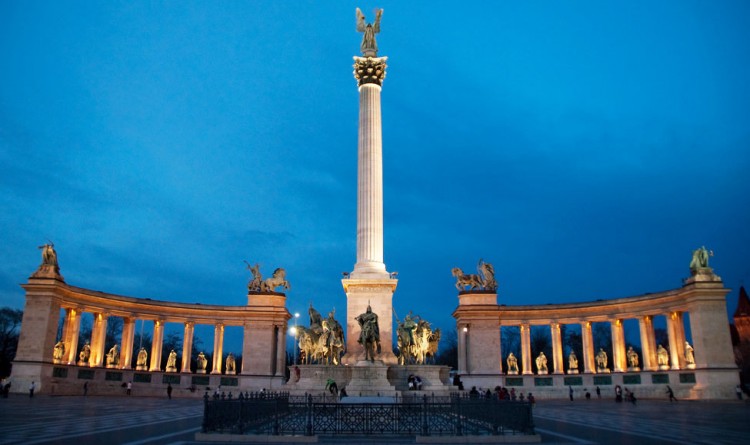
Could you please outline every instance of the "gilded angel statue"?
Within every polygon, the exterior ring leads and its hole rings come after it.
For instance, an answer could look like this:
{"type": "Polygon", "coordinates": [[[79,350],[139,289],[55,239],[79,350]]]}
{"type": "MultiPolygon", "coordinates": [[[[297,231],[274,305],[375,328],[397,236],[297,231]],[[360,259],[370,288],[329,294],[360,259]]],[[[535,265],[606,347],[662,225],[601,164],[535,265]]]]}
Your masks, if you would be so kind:
{"type": "Polygon", "coordinates": [[[380,22],[383,10],[381,9],[377,10],[374,23],[370,24],[365,22],[365,16],[359,8],[356,8],[357,32],[363,33],[363,39],[361,45],[361,52],[366,57],[376,57],[378,49],[374,35],[380,32],[380,22]]]}

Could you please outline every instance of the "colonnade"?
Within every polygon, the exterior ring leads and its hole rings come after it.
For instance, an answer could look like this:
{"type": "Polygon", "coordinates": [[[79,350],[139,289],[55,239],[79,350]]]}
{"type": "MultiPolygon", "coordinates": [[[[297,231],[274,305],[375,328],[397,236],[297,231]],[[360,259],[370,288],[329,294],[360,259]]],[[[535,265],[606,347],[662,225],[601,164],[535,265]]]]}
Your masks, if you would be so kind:
{"type": "Polygon", "coordinates": [[[568,360],[564,356],[562,326],[575,324],[580,326],[583,356],[578,358],[578,368],[581,373],[596,374],[601,372],[668,371],[714,369],[731,370],[735,368],[727,317],[725,295],[729,292],[715,275],[699,276],[687,281],[680,289],[634,297],[583,303],[535,306],[514,306],[498,305],[496,293],[484,291],[476,292],[467,291],[459,293],[459,305],[453,315],[457,322],[458,340],[458,373],[467,376],[500,376],[509,351],[501,351],[501,327],[512,326],[519,328],[521,357],[517,357],[519,375],[535,375],[531,346],[531,327],[540,325],[549,326],[552,354],[547,368],[551,374],[565,374],[568,360]],[[607,358],[607,369],[597,369],[592,323],[608,322],[611,330],[612,356],[607,358]],[[638,320],[641,349],[638,368],[629,365],[625,337],[625,321],[634,319],[638,320]],[[661,316],[666,319],[667,344],[656,345],[654,318],[661,316]],[[688,313],[692,342],[690,354],[686,360],[686,344],[685,321],[688,313]],[[657,352],[664,348],[660,365],[657,352]],[[668,361],[663,357],[668,350],[668,361]]]}
{"type": "MultiPolygon", "coordinates": [[[[91,337],[88,342],[90,350],[88,361],[79,360],[81,351],[78,347],[82,316],[87,310],[77,307],[66,307],[61,340],[64,345],[64,353],[62,359],[58,360],[53,358],[54,350],[48,351],[53,361],[58,364],[98,367],[105,366],[105,359],[107,351],[113,344],[105,345],[107,323],[111,314],[101,312],[93,313],[93,323],[91,337]]],[[[134,355],[135,328],[139,318],[135,317],[124,317],[121,339],[118,344],[120,356],[117,364],[113,367],[119,369],[132,369],[132,363],[134,355]]],[[[148,355],[150,359],[147,370],[157,372],[165,370],[161,368],[162,359],[164,328],[167,319],[152,320],[154,324],[151,349],[148,355]]],[[[192,350],[196,322],[191,321],[183,321],[182,355],[180,373],[191,373],[192,350]]],[[[213,361],[208,370],[211,374],[222,374],[224,359],[223,349],[224,341],[224,323],[217,321],[214,325],[213,361]]],[[[279,332],[286,332],[283,328],[279,332]]]]}

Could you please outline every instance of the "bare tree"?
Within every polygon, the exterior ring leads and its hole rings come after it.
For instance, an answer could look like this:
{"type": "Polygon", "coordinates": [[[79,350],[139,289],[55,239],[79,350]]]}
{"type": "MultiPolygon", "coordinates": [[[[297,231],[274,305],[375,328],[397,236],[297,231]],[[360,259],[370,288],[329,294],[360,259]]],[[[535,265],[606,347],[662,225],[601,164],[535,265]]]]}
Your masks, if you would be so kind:
{"type": "Polygon", "coordinates": [[[0,308],[0,376],[4,377],[9,375],[12,367],[11,363],[15,356],[17,349],[20,332],[20,326],[23,316],[23,311],[18,309],[14,309],[7,307],[0,308]]]}

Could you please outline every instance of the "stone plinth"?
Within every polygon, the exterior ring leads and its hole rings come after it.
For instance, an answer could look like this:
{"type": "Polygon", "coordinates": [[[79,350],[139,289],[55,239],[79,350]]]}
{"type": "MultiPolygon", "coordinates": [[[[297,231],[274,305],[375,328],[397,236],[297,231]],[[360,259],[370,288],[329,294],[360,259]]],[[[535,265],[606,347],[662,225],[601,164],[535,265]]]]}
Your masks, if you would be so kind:
{"type": "Polygon", "coordinates": [[[423,392],[434,393],[456,391],[458,387],[452,386],[450,378],[450,367],[445,366],[427,365],[409,365],[405,366],[391,366],[388,370],[388,380],[395,386],[396,390],[403,391],[408,391],[408,379],[409,375],[419,376],[422,381],[422,391],[411,391],[417,393],[423,392]]]}
{"type": "Polygon", "coordinates": [[[369,396],[395,394],[396,388],[388,379],[388,371],[389,367],[379,363],[365,362],[361,362],[351,368],[351,379],[346,387],[347,393],[353,396],[369,396]]]}
{"type": "Polygon", "coordinates": [[[566,372],[569,374],[579,374],[579,370],[577,369],[570,369],[566,372]]]}

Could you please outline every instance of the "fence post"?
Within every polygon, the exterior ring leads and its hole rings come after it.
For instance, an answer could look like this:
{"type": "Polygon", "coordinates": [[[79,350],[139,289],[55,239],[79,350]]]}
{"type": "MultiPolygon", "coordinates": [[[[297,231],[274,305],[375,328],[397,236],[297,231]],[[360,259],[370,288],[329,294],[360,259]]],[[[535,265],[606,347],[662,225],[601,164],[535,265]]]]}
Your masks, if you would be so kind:
{"type": "Polygon", "coordinates": [[[463,435],[462,430],[462,426],[461,403],[461,398],[460,393],[456,399],[456,409],[453,411],[456,412],[457,421],[456,430],[456,434],[457,436],[461,436],[463,435]]]}
{"type": "Polygon", "coordinates": [[[203,434],[208,432],[208,412],[209,408],[208,401],[208,394],[206,393],[203,398],[204,398],[204,414],[203,419],[202,430],[203,434]]]}
{"type": "Polygon", "coordinates": [[[306,406],[307,404],[306,415],[307,419],[306,434],[308,436],[312,436],[313,434],[312,419],[312,395],[308,395],[307,397],[306,406]]]}
{"type": "Polygon", "coordinates": [[[426,394],[423,396],[422,411],[422,427],[421,436],[429,436],[428,417],[428,397],[426,394]]]}

